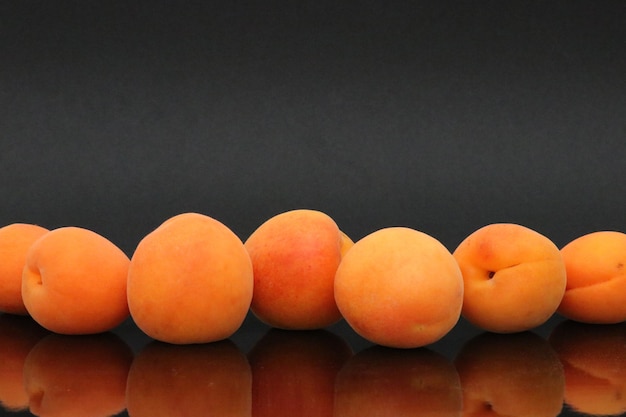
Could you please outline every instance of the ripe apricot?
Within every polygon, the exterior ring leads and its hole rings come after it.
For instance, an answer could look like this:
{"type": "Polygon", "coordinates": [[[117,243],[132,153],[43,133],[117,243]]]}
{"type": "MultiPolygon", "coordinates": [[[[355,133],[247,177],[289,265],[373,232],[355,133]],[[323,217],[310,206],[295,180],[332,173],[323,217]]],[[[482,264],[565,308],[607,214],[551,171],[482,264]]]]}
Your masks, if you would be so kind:
{"type": "Polygon", "coordinates": [[[77,227],[62,227],[48,232],[36,241],[29,249],[22,279],[22,297],[27,310],[34,320],[51,331],[63,334],[91,334],[110,330],[123,322],[129,314],[126,298],[126,280],[129,263],[129,259],[126,254],[108,239],[90,230],[77,227]]]}
{"type": "Polygon", "coordinates": [[[463,281],[458,265],[449,251],[436,239],[422,232],[404,227],[391,227],[376,231],[362,238],[347,252],[337,270],[335,281],[335,297],[338,307],[346,321],[356,332],[369,341],[390,347],[409,348],[423,346],[437,341],[450,331],[459,320],[463,295],[463,281]]]}
{"type": "Polygon", "coordinates": [[[231,340],[222,340],[213,343],[201,344],[174,345],[156,341],[149,343],[138,353],[129,370],[126,389],[127,414],[132,417],[185,416],[251,416],[251,371],[245,356],[231,340]]]}
{"type": "Polygon", "coordinates": [[[24,386],[29,398],[29,411],[39,417],[82,417],[86,416],[105,417],[121,413],[125,408],[125,393],[127,376],[133,359],[133,352],[123,340],[114,334],[108,332],[94,335],[65,335],[53,334],[45,337],[29,352],[24,364],[24,386]]]}
{"type": "Polygon", "coordinates": [[[333,416],[335,379],[339,371],[352,355],[352,350],[344,340],[333,333],[322,329],[297,332],[272,328],[254,346],[248,355],[252,373],[252,414],[257,417],[302,416],[333,416]]]}
{"type": "Polygon", "coordinates": [[[563,364],[565,377],[565,403],[577,412],[589,415],[622,415],[626,410],[626,352],[623,348],[626,344],[626,323],[599,325],[577,322],[569,320],[563,322],[554,328],[548,339],[563,364]]]}
{"type": "Polygon", "coordinates": [[[414,349],[391,349],[375,345],[364,350],[353,356],[340,371],[337,377],[335,391],[335,417],[401,416],[420,416],[457,417],[461,416],[462,403],[461,386],[459,376],[452,363],[442,355],[426,348],[414,349]]]}
{"type": "Polygon", "coordinates": [[[565,293],[558,308],[558,312],[565,317],[576,321],[599,324],[609,324],[618,323],[626,320],[626,234],[615,231],[598,231],[581,236],[566,244],[561,250],[567,274],[567,284],[565,293]]]}
{"type": "Polygon", "coordinates": [[[508,416],[531,417],[554,417],[560,414],[563,407],[565,384],[563,368],[558,356],[547,341],[535,333],[527,331],[511,334],[483,333],[469,340],[461,349],[455,359],[454,364],[459,374],[463,395],[463,416],[508,416]]]}
{"type": "Polygon", "coordinates": [[[546,322],[555,312],[564,294],[566,282],[565,266],[559,250],[549,238],[527,227],[511,223],[496,223],[482,227],[471,234],[461,242],[453,253],[462,271],[465,287],[462,314],[468,321],[485,330],[500,333],[509,333],[529,330],[546,322]]]}
{"type": "Polygon", "coordinates": [[[253,279],[251,262],[242,242],[235,233],[222,223],[208,216],[197,213],[182,213],[167,220],[141,240],[132,256],[128,276],[128,302],[131,316],[138,327],[150,337],[165,342],[179,344],[212,342],[230,337],[241,325],[248,312],[252,296],[253,279]]]}
{"type": "Polygon", "coordinates": [[[24,223],[14,223],[0,228],[0,311],[13,314],[23,315],[27,315],[28,313],[22,299],[21,289],[22,285],[22,274],[26,261],[27,252],[31,245],[40,237],[50,230],[37,225],[24,223]]]}
{"type": "Polygon", "coordinates": [[[344,253],[353,245],[352,240],[340,230],[332,218],[324,213],[314,210],[300,209],[281,213],[267,220],[252,233],[244,243],[250,255],[254,271],[254,293],[251,305],[252,312],[263,322],[277,328],[302,330],[323,328],[340,320],[341,316],[334,299],[333,288],[335,273],[344,253]]]}
{"type": "Polygon", "coordinates": [[[19,315],[1,314],[0,319],[0,350],[1,354],[0,367],[0,403],[6,410],[15,411],[28,409],[29,400],[23,384],[23,371],[26,358],[32,348],[44,337],[51,333],[33,321],[31,317],[19,315]]]}

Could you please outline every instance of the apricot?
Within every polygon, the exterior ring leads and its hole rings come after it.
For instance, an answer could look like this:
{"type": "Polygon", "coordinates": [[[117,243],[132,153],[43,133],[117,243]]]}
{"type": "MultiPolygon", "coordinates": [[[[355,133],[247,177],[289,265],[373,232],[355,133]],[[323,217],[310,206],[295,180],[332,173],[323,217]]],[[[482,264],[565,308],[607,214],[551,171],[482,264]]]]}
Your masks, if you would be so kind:
{"type": "Polygon", "coordinates": [[[556,311],[565,291],[566,281],[565,267],[559,249],[549,238],[527,227],[510,223],[497,223],[485,226],[472,233],[461,242],[453,253],[459,265],[463,275],[465,290],[462,313],[463,317],[476,326],[488,331],[500,333],[509,333],[530,330],[546,322],[556,311]]]}
{"type": "Polygon", "coordinates": [[[440,354],[426,348],[412,349],[391,349],[375,345],[358,353],[350,359],[337,376],[335,392],[335,417],[370,416],[434,416],[441,417],[461,415],[462,403],[461,387],[458,373],[450,361],[440,354]]]}
{"type": "Polygon", "coordinates": [[[229,339],[212,343],[202,344],[175,345],[154,341],[145,346],[138,354],[132,364],[128,374],[126,395],[128,416],[134,417],[185,416],[239,416],[243,417],[251,415],[251,371],[245,355],[229,339]]]}
{"type": "Polygon", "coordinates": [[[31,349],[44,337],[50,333],[34,321],[31,317],[19,315],[1,314],[0,319],[0,402],[3,408],[12,411],[26,410],[28,406],[28,397],[23,384],[23,369],[26,358],[31,349]]]}
{"type": "Polygon", "coordinates": [[[333,288],[335,272],[345,253],[353,244],[352,240],[340,230],[334,220],[326,214],[318,211],[306,209],[298,209],[279,214],[267,220],[252,233],[244,243],[250,255],[254,271],[254,293],[250,310],[263,322],[276,328],[306,330],[323,328],[340,320],[341,316],[334,299],[333,288]]]}
{"type": "Polygon", "coordinates": [[[352,355],[352,349],[344,340],[335,334],[325,330],[291,331],[273,328],[269,330],[253,347],[248,356],[252,371],[252,413],[255,417],[294,416],[333,416],[335,379],[339,371],[352,355]]]}
{"type": "Polygon", "coordinates": [[[29,398],[29,409],[32,414],[41,417],[54,417],[58,416],[69,417],[97,416],[105,417],[121,413],[125,408],[125,394],[127,377],[133,358],[133,352],[125,342],[117,336],[109,332],[92,335],[64,335],[54,334],[44,337],[28,354],[24,366],[24,385],[29,398]]]}
{"type": "Polygon", "coordinates": [[[338,268],[335,279],[335,298],[339,309],[348,324],[360,335],[371,342],[390,347],[409,348],[424,346],[440,339],[452,329],[459,319],[463,300],[463,281],[458,265],[449,251],[436,239],[422,232],[404,227],[391,227],[378,230],[360,239],[346,254],[338,268]]]}
{"type": "Polygon", "coordinates": [[[558,313],[567,318],[581,322],[601,324],[609,324],[618,323],[626,320],[626,234],[615,231],[599,231],[580,236],[567,244],[560,250],[564,261],[567,275],[567,283],[566,290],[558,309],[558,313]]]}
{"type": "Polygon", "coordinates": [[[62,334],[92,334],[110,330],[123,322],[129,314],[126,298],[126,280],[129,263],[129,259],[126,254],[108,239],[90,230],[77,227],[62,227],[52,230],[41,237],[29,248],[22,278],[22,297],[28,313],[42,326],[54,332],[62,334]]]}
{"type": "Polygon", "coordinates": [[[228,338],[240,327],[249,310],[253,288],[252,265],[248,254],[239,238],[234,232],[222,223],[208,216],[197,213],[182,213],[167,220],[141,240],[131,258],[128,276],[127,294],[131,317],[139,328],[153,339],[175,344],[206,343],[228,338]]]}
{"type": "Polygon", "coordinates": [[[22,285],[22,274],[26,261],[27,252],[31,245],[40,237],[50,230],[37,225],[24,223],[14,223],[0,228],[0,311],[13,314],[23,315],[27,315],[28,313],[22,299],[21,289],[22,285]]]}
{"type": "Polygon", "coordinates": [[[548,339],[563,364],[565,376],[565,403],[577,412],[592,415],[622,415],[626,410],[626,352],[624,348],[626,344],[626,323],[601,325],[582,323],[569,320],[563,322],[554,328],[548,339]]]}
{"type": "Polygon", "coordinates": [[[564,372],[558,356],[546,340],[534,333],[528,331],[510,334],[484,333],[471,339],[461,348],[454,362],[460,377],[463,395],[463,416],[484,416],[553,417],[559,415],[563,407],[565,383],[564,372]]]}

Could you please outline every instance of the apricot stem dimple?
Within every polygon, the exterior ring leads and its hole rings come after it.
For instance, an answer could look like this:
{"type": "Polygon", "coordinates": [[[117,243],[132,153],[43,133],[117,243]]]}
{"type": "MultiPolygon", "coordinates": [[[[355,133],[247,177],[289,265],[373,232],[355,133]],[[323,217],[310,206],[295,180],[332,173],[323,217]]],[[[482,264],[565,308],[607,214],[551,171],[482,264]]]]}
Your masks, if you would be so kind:
{"type": "Polygon", "coordinates": [[[41,270],[37,268],[33,269],[35,270],[31,270],[32,273],[35,277],[35,281],[37,285],[43,285],[43,274],[41,270]]]}
{"type": "Polygon", "coordinates": [[[488,275],[487,273],[489,279],[492,279],[495,275],[496,272],[494,271],[488,271],[488,275]]]}

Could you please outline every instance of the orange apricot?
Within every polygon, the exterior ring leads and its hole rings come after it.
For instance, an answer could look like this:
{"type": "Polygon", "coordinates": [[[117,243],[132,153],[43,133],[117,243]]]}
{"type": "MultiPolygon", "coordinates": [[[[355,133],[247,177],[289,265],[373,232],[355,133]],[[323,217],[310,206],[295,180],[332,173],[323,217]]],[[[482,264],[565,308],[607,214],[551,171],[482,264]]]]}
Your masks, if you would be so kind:
{"type": "Polygon", "coordinates": [[[567,283],[566,290],[558,309],[558,313],[565,317],[576,321],[599,324],[611,324],[626,321],[626,234],[615,231],[598,231],[581,236],[566,244],[561,250],[567,274],[567,283]]]}
{"type": "Polygon", "coordinates": [[[442,355],[426,348],[412,349],[392,349],[374,345],[354,355],[340,371],[337,377],[335,388],[335,417],[402,416],[418,416],[461,417],[462,403],[461,386],[459,376],[452,363],[442,355]]]}
{"type": "Polygon", "coordinates": [[[134,417],[185,416],[239,416],[243,417],[251,415],[251,389],[252,379],[250,367],[244,354],[229,339],[211,343],[199,344],[175,345],[154,341],[145,346],[137,355],[130,368],[127,381],[126,396],[128,416],[134,417]]]}
{"type": "Polygon", "coordinates": [[[62,334],[92,334],[110,330],[123,322],[129,314],[126,298],[126,280],[129,263],[129,259],[126,254],[108,239],[90,230],[77,227],[63,227],[48,232],[36,241],[29,249],[22,279],[22,296],[27,310],[34,320],[51,331],[62,334]]]}
{"type": "Polygon", "coordinates": [[[0,367],[0,404],[6,409],[12,411],[28,410],[28,397],[23,384],[23,369],[26,358],[31,349],[44,337],[50,333],[34,321],[31,317],[19,315],[1,314],[0,319],[0,350],[1,354],[0,367]]]}
{"type": "Polygon", "coordinates": [[[251,305],[252,312],[263,322],[277,328],[306,330],[322,328],[341,320],[341,315],[334,300],[333,289],[335,273],[344,253],[354,244],[351,239],[340,230],[334,220],[326,214],[315,210],[301,209],[281,213],[267,220],[252,233],[244,243],[250,255],[254,271],[254,293],[251,305]]]}
{"type": "Polygon", "coordinates": [[[128,303],[132,319],[141,330],[153,339],[175,344],[206,343],[228,338],[240,327],[248,312],[252,296],[253,279],[251,262],[242,242],[235,233],[222,223],[208,216],[197,213],[182,213],[167,220],[141,240],[131,258],[127,284],[128,303]]]}
{"type": "Polygon", "coordinates": [[[85,416],[106,417],[120,413],[126,408],[125,395],[127,377],[133,358],[133,352],[123,340],[111,332],[92,335],[64,335],[54,334],[47,336],[34,346],[26,358],[24,366],[24,385],[29,398],[29,409],[31,413],[40,417],[81,417],[85,416]]]}
{"type": "Polygon", "coordinates": [[[563,368],[557,354],[546,340],[534,333],[528,331],[509,334],[483,333],[471,339],[461,348],[454,362],[460,378],[463,395],[463,416],[489,416],[554,417],[560,414],[563,407],[565,384],[563,368]]]}
{"type": "Polygon", "coordinates": [[[252,372],[252,414],[256,417],[303,416],[333,416],[335,379],[339,371],[352,355],[352,350],[344,340],[335,334],[325,330],[291,331],[273,328],[268,331],[253,347],[248,356],[252,372]]]}
{"type": "Polygon", "coordinates": [[[422,232],[404,227],[391,227],[376,231],[362,238],[347,252],[337,270],[335,281],[335,297],[338,307],[346,321],[359,335],[372,342],[389,347],[410,348],[423,346],[437,341],[449,332],[459,320],[463,295],[463,281],[458,265],[450,252],[436,239],[422,232]]]}
{"type": "Polygon", "coordinates": [[[510,223],[498,223],[485,226],[472,233],[461,242],[453,253],[463,274],[465,290],[462,313],[463,317],[476,326],[488,331],[500,333],[509,333],[529,330],[546,322],[556,311],[565,291],[566,280],[565,267],[559,249],[549,238],[527,227],[510,223]]]}
{"type": "Polygon", "coordinates": [[[626,410],[626,352],[624,348],[626,344],[626,323],[622,323],[602,325],[582,323],[569,320],[563,322],[554,328],[548,339],[563,364],[565,376],[565,403],[577,412],[592,415],[622,415],[626,410]]]}
{"type": "Polygon", "coordinates": [[[14,223],[0,228],[0,311],[13,314],[23,315],[27,315],[28,313],[22,299],[21,289],[22,285],[22,274],[26,261],[27,252],[31,245],[40,237],[50,230],[37,225],[24,223],[14,223]]]}

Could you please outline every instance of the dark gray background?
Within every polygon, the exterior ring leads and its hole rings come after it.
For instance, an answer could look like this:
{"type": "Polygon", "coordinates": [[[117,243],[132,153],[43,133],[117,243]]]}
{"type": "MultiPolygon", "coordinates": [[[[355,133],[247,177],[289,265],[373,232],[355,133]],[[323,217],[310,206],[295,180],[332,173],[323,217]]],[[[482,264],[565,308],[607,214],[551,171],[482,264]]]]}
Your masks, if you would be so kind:
{"type": "MultiPolygon", "coordinates": [[[[172,215],[188,211],[202,212],[223,222],[244,239],[261,223],[277,213],[303,207],[325,211],[355,240],[381,227],[403,225],[427,232],[453,250],[464,237],[489,222],[517,222],[543,233],[560,246],[583,234],[600,229],[626,230],[626,3],[619,1],[428,1],[403,2],[271,1],[248,3],[225,1],[0,1],[0,223],[29,222],[52,228],[71,225],[89,228],[116,242],[129,256],[142,237],[172,215]]],[[[476,330],[463,321],[435,348],[451,357],[476,330]]],[[[266,329],[251,317],[233,339],[247,350],[266,329]]],[[[119,330],[137,349],[146,341],[130,323],[119,330]]],[[[358,348],[367,344],[341,323],[333,328],[358,348]]],[[[544,336],[550,333],[550,324],[537,331],[544,336]]]]}
{"type": "Polygon", "coordinates": [[[275,1],[251,3],[221,2],[33,1],[0,1],[0,223],[33,222],[50,228],[67,225],[85,226],[106,236],[131,254],[139,240],[168,216],[195,210],[219,219],[244,239],[263,221],[279,212],[304,207],[326,211],[354,240],[385,226],[407,225],[433,235],[452,250],[467,235],[488,222],[518,222],[547,235],[560,245],[584,233],[599,229],[626,229],[625,207],[626,59],[626,9],[622,1],[555,1],[390,2],[275,1]]]}

